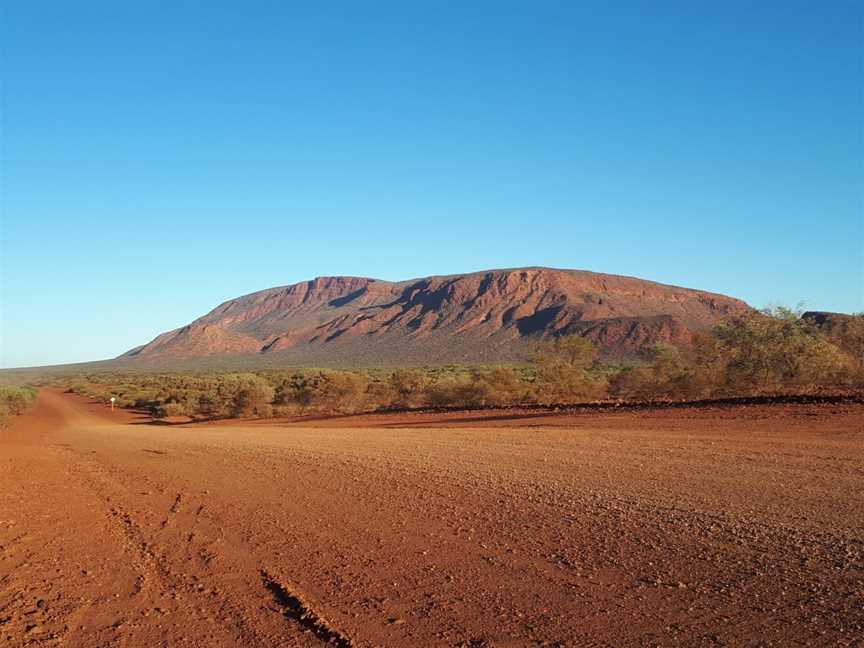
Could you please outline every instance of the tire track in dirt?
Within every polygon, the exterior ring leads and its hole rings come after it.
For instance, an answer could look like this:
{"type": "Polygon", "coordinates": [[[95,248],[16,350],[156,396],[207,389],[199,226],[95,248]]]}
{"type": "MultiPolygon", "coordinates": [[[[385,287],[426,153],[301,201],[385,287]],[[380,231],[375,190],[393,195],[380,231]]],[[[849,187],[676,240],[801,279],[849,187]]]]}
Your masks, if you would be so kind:
{"type": "Polygon", "coordinates": [[[261,570],[261,577],[266,589],[272,593],[274,599],[283,609],[285,617],[311,632],[324,643],[339,648],[357,648],[354,643],[311,607],[304,599],[282,582],[271,575],[265,570],[261,570]]]}
{"type": "MultiPolygon", "coordinates": [[[[168,608],[173,615],[190,606],[186,599],[202,598],[202,593],[207,595],[202,602],[209,608],[216,607],[225,626],[236,639],[238,645],[260,646],[281,645],[281,641],[273,642],[272,637],[258,632],[248,620],[256,614],[247,605],[233,603],[243,598],[223,596],[217,601],[212,601],[214,589],[200,584],[221,580],[211,567],[222,556],[208,547],[213,545],[195,524],[173,530],[185,539],[178,559],[171,560],[165,547],[147,531],[146,525],[136,519],[118,500],[125,484],[133,482],[139,485],[143,482],[152,489],[164,490],[161,486],[139,475],[133,480],[104,466],[88,455],[65,448],[74,458],[72,463],[76,468],[70,474],[87,485],[102,501],[105,514],[118,531],[124,548],[139,575],[139,588],[133,595],[144,597],[158,611],[168,608]],[[195,575],[191,574],[190,565],[199,573],[195,575]]],[[[175,521],[185,497],[179,491],[167,512],[168,516],[159,525],[160,532],[166,530],[172,517],[175,521]]],[[[193,519],[198,520],[205,507],[202,503],[196,509],[193,519]]]]}
{"type": "Polygon", "coordinates": [[[792,415],[775,406],[770,415],[669,411],[648,419],[645,413],[567,420],[565,429],[377,430],[223,426],[165,429],[89,423],[83,413],[64,433],[39,437],[67,448],[61,451],[34,444],[26,465],[4,476],[6,442],[0,436],[0,518],[17,521],[0,529],[0,543],[23,537],[12,546],[13,559],[0,564],[0,606],[9,603],[0,633],[14,635],[9,648],[57,640],[75,648],[111,646],[334,646],[433,646],[498,648],[527,645],[588,648],[655,646],[770,645],[856,646],[864,626],[860,595],[864,581],[864,520],[857,496],[863,482],[860,409],[797,406],[792,415]],[[111,586],[129,594],[134,561],[149,583],[140,593],[113,601],[111,586]],[[26,629],[53,616],[49,632],[25,635],[26,629]],[[69,511],[57,510],[64,481],[68,482],[69,511]],[[53,574],[59,558],[66,561],[61,577],[53,574]],[[49,613],[38,613],[41,598],[49,613]]]}
{"type": "MultiPolygon", "coordinates": [[[[154,471],[152,462],[122,466],[113,461],[101,440],[110,441],[122,428],[91,413],[79,403],[70,408],[64,396],[47,392],[35,411],[15,433],[0,437],[0,504],[0,524],[14,510],[23,516],[35,501],[27,492],[38,486],[40,512],[35,519],[11,520],[0,528],[0,634],[13,647],[38,644],[96,648],[118,645],[172,646],[190,642],[200,646],[261,646],[312,647],[326,644],[300,623],[286,621],[284,610],[273,608],[272,593],[261,587],[260,567],[238,538],[225,535],[218,505],[177,478],[176,464],[164,464],[170,472],[154,471]],[[63,520],[63,526],[38,521],[56,516],[63,520]],[[28,548],[30,526],[40,532],[28,548]],[[66,497],[70,498],[68,509],[56,507],[66,497]],[[17,459],[8,461],[7,447],[17,459]],[[85,529],[99,533],[88,539],[85,529]]],[[[143,451],[162,463],[170,453],[144,446],[143,451]]]]}

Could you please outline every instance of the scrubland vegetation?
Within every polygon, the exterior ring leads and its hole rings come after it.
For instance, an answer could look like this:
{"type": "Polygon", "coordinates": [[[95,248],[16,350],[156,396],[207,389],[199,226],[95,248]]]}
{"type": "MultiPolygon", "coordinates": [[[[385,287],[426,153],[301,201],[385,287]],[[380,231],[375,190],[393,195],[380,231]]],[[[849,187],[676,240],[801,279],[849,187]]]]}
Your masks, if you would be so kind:
{"type": "Polygon", "coordinates": [[[37,396],[37,390],[29,386],[16,386],[0,385],[0,426],[5,425],[9,420],[13,416],[21,414],[31,407],[35,403],[37,396]]]}
{"type": "Polygon", "coordinates": [[[788,309],[776,308],[725,322],[695,341],[687,352],[668,345],[655,345],[639,360],[625,365],[602,362],[592,341],[576,336],[561,337],[538,345],[531,362],[523,366],[460,367],[384,370],[272,370],[252,372],[136,374],[105,373],[61,379],[60,384],[70,391],[102,399],[115,396],[121,406],[146,410],[157,418],[179,416],[208,419],[235,417],[266,417],[322,412],[350,413],[398,408],[571,403],[604,400],[635,401],[682,400],[753,395],[858,391],[864,388],[864,316],[858,316],[826,332],[788,309]]]}

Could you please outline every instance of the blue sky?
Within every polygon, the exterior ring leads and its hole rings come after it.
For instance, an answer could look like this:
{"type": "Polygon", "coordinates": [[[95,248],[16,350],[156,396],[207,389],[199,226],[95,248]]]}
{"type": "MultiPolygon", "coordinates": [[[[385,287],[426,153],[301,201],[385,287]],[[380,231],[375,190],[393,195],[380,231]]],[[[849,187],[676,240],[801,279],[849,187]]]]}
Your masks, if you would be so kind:
{"type": "Polygon", "coordinates": [[[617,273],[730,294],[759,307],[773,303],[846,312],[864,310],[862,220],[864,209],[864,3],[855,2],[479,2],[151,2],[7,0],[2,7],[2,196],[0,367],[110,358],[239,294],[322,275],[351,274],[391,279],[524,265],[543,265],[617,273]]]}

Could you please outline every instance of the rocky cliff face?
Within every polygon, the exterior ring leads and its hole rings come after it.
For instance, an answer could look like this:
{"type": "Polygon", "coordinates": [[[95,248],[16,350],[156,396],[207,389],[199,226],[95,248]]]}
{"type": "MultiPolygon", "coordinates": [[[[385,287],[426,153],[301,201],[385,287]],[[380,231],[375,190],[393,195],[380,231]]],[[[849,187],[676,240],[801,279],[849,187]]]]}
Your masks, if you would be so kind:
{"type": "Polygon", "coordinates": [[[289,362],[336,364],[419,364],[431,362],[473,362],[517,359],[530,340],[574,333],[592,338],[606,355],[628,356],[655,342],[670,342],[685,347],[695,331],[706,329],[723,318],[750,310],[743,301],[719,295],[631,278],[580,271],[539,268],[521,268],[391,282],[355,277],[323,277],[285,287],[269,289],[227,301],[189,325],[160,335],[150,343],[124,354],[123,358],[185,358],[215,355],[280,354],[289,362]]]}

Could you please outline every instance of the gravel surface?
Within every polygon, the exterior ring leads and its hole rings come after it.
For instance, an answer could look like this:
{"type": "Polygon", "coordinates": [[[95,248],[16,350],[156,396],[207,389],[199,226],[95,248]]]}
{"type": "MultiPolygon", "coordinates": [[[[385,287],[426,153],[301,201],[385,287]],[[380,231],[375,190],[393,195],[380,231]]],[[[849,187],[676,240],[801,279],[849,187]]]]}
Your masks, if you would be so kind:
{"type": "Polygon", "coordinates": [[[864,626],[864,406],[856,404],[785,405],[563,414],[469,413],[382,415],[290,423],[230,422],[217,425],[162,426],[58,392],[42,391],[37,408],[0,433],[0,642],[12,646],[613,646],[863,646],[864,626]]]}

